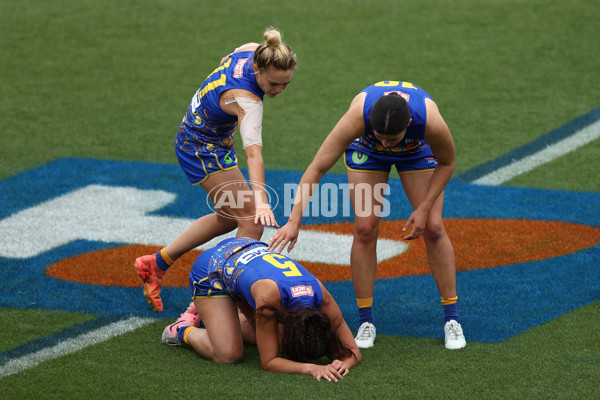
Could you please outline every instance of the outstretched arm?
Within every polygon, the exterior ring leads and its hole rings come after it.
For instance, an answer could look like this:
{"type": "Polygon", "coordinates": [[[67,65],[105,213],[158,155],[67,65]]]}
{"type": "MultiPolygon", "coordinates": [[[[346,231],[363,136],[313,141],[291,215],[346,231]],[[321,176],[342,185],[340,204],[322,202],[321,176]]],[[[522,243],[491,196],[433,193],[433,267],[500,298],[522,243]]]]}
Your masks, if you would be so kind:
{"type": "Polygon", "coordinates": [[[263,102],[254,94],[248,91],[239,89],[232,89],[223,93],[220,103],[222,109],[227,113],[231,115],[237,115],[240,134],[242,140],[247,161],[250,184],[253,193],[256,210],[255,215],[255,223],[260,223],[267,226],[279,226],[269,205],[265,182],[264,163],[262,155],[262,134],[263,102]]]}
{"type": "MultiPolygon", "coordinates": [[[[311,363],[302,363],[279,357],[279,342],[278,323],[275,318],[268,319],[259,317],[255,319],[256,331],[256,340],[263,369],[267,371],[311,375],[318,380],[322,378],[328,381],[336,381],[343,378],[347,373],[348,366],[340,360],[336,360],[328,365],[319,365],[311,363]]],[[[265,279],[255,282],[251,289],[252,296],[256,301],[257,308],[267,304],[281,304],[281,299],[277,285],[274,281],[265,279]]]]}
{"type": "Polygon", "coordinates": [[[362,113],[363,109],[365,94],[360,92],[353,100],[348,110],[342,117],[324,141],[311,163],[303,175],[299,184],[291,213],[287,223],[273,236],[268,249],[280,252],[289,244],[288,252],[292,250],[297,240],[302,218],[302,214],[322,177],[337,161],[352,142],[363,134],[365,129],[362,113]]]}

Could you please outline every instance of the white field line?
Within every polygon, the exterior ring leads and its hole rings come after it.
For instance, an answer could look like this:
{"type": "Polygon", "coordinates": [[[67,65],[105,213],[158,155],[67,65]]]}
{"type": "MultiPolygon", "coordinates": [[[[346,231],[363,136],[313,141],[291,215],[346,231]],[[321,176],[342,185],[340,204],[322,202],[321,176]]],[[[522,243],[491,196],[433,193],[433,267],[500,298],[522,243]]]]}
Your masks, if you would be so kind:
{"type": "Polygon", "coordinates": [[[540,151],[490,173],[472,182],[479,185],[499,185],[519,175],[529,171],[545,163],[549,162],[581,147],[600,137],[600,120],[579,131],[575,134],[551,145],[540,151]]]}
{"type": "Polygon", "coordinates": [[[156,321],[154,318],[145,318],[133,317],[126,320],[118,321],[68,340],[66,340],[52,347],[46,348],[34,353],[18,358],[9,361],[0,367],[0,379],[20,372],[27,369],[34,367],[44,362],[61,357],[66,355],[83,349],[89,346],[103,342],[117,336],[131,331],[156,321]]]}

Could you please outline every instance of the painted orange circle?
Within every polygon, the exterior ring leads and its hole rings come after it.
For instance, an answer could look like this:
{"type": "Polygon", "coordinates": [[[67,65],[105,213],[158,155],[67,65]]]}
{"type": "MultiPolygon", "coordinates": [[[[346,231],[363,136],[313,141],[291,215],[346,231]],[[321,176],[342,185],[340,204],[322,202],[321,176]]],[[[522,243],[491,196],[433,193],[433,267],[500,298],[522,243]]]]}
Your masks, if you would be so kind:
{"type": "MultiPolygon", "coordinates": [[[[561,222],[507,219],[446,219],[445,226],[455,250],[457,271],[501,266],[550,258],[568,254],[596,245],[600,242],[600,229],[585,225],[561,222]]],[[[108,286],[133,287],[141,286],[141,280],[137,277],[133,265],[135,259],[141,255],[156,253],[162,248],[155,246],[131,245],[96,251],[78,255],[58,261],[47,268],[46,274],[61,280],[108,286]]],[[[377,278],[389,278],[430,273],[424,241],[419,239],[406,242],[410,246],[406,252],[380,263],[377,270],[377,278]]],[[[200,251],[190,251],[173,265],[163,279],[163,286],[187,287],[190,268],[200,251]]],[[[351,280],[350,266],[334,265],[310,262],[301,263],[323,282],[332,281],[351,280]]],[[[381,221],[378,237],[401,241],[406,232],[401,232],[405,221],[381,221]]],[[[307,226],[302,229],[352,235],[354,224],[350,222],[307,226]]]]}

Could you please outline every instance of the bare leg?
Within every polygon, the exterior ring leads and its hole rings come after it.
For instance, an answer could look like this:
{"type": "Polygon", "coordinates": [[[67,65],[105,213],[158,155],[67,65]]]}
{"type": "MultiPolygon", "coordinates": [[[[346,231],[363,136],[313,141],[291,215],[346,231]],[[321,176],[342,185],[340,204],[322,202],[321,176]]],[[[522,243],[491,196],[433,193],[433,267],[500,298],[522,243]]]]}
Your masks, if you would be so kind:
{"type": "MultiPolygon", "coordinates": [[[[441,296],[449,298],[456,296],[456,275],[455,254],[450,240],[443,225],[442,215],[444,196],[443,191],[431,209],[423,236],[426,246],[429,265],[441,296]]],[[[400,176],[406,194],[413,207],[416,209],[424,197],[429,186],[429,182],[433,173],[431,172],[422,172],[424,173],[402,174],[400,176]]]]}
{"type": "Polygon", "coordinates": [[[213,239],[214,238],[232,231],[237,227],[237,222],[232,219],[219,217],[215,212],[204,216],[196,220],[179,236],[170,244],[165,248],[166,252],[173,260],[177,259],[189,251],[213,239]]]}
{"type": "Polygon", "coordinates": [[[202,183],[202,187],[210,194],[213,204],[219,204],[219,195],[226,191],[230,191],[230,199],[240,199],[248,200],[237,204],[228,203],[215,209],[217,212],[202,217],[193,222],[188,228],[171,243],[165,249],[170,258],[174,260],[191,250],[203,244],[216,237],[238,228],[237,235],[260,240],[263,230],[263,226],[259,224],[254,224],[253,216],[255,212],[254,200],[249,186],[245,183],[245,179],[238,168],[230,169],[210,176],[202,183]],[[245,196],[238,193],[246,194],[245,196]]]}
{"type": "Polygon", "coordinates": [[[351,251],[351,268],[356,297],[363,299],[373,297],[377,263],[376,247],[380,218],[380,214],[375,210],[383,205],[375,199],[375,184],[387,183],[388,174],[348,171],[348,181],[350,185],[350,196],[354,209],[355,218],[354,235],[351,251]]]}
{"type": "Polygon", "coordinates": [[[240,362],[243,358],[243,350],[242,331],[237,309],[233,300],[228,297],[218,297],[216,298],[209,298],[195,299],[194,302],[197,311],[206,328],[195,329],[190,332],[187,339],[189,344],[202,356],[205,358],[218,363],[235,363],[240,362]]]}

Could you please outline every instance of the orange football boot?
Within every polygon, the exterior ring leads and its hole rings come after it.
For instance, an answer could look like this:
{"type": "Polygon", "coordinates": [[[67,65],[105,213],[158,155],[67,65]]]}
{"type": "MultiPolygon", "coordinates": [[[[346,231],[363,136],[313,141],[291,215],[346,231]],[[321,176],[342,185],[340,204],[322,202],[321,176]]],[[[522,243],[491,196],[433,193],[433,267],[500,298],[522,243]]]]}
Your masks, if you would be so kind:
{"type": "Polygon", "coordinates": [[[137,258],[135,262],[135,268],[138,275],[143,281],[144,288],[143,293],[147,300],[148,304],[152,306],[156,312],[163,312],[163,304],[160,297],[161,285],[162,287],[161,279],[165,272],[158,268],[156,261],[156,254],[153,255],[148,255],[137,258]]]}

